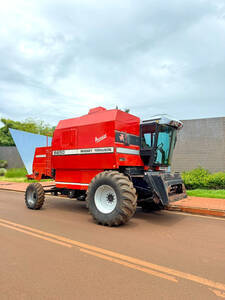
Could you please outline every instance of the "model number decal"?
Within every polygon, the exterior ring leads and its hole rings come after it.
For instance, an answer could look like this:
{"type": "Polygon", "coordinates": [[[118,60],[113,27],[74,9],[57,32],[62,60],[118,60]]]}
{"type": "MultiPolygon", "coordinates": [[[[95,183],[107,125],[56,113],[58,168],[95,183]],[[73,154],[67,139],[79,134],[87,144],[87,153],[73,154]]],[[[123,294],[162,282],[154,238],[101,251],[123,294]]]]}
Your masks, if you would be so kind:
{"type": "Polygon", "coordinates": [[[64,155],[65,154],[65,150],[55,150],[57,151],[53,151],[53,155],[64,155]]]}

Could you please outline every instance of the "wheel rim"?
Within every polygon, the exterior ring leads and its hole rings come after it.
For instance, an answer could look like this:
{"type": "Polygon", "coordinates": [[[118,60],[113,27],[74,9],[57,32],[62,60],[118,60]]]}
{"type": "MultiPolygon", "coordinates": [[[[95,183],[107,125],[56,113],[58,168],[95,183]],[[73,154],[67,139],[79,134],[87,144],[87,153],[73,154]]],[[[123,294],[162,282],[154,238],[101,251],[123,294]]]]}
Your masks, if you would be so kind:
{"type": "Polygon", "coordinates": [[[33,205],[34,205],[37,199],[37,195],[35,191],[33,190],[29,190],[27,193],[27,200],[28,204],[32,206],[33,205]]]}
{"type": "Polygon", "coordinates": [[[117,198],[116,194],[114,190],[111,186],[107,185],[102,185],[98,187],[95,193],[94,198],[95,204],[97,208],[101,213],[108,214],[112,212],[115,208],[117,204],[117,198]]]}

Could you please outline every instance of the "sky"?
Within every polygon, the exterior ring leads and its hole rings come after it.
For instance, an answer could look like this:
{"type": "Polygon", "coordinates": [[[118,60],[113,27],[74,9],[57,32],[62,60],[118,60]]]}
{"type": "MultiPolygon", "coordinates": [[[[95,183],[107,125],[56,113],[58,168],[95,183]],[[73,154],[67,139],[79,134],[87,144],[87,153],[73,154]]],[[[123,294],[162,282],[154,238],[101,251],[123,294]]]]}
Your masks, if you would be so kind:
{"type": "Polygon", "coordinates": [[[0,0],[0,117],[21,120],[31,118],[55,125],[61,119],[77,117],[86,114],[90,108],[101,106],[111,110],[117,106],[122,109],[129,108],[131,113],[145,119],[156,114],[169,114],[178,119],[188,119],[225,116],[225,0],[141,0],[100,0],[0,0]]]}

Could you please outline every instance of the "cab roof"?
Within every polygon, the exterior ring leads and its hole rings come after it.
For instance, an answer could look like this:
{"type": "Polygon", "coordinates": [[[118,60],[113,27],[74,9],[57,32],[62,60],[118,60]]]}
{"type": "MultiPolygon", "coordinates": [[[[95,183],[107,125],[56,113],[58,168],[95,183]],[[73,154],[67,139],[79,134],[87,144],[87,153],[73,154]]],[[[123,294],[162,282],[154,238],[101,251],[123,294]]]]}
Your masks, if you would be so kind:
{"type": "Polygon", "coordinates": [[[143,124],[156,123],[164,125],[168,125],[174,127],[178,129],[181,129],[183,127],[183,123],[180,121],[168,115],[164,114],[165,115],[159,115],[153,116],[147,120],[143,120],[142,123],[143,124]]]}

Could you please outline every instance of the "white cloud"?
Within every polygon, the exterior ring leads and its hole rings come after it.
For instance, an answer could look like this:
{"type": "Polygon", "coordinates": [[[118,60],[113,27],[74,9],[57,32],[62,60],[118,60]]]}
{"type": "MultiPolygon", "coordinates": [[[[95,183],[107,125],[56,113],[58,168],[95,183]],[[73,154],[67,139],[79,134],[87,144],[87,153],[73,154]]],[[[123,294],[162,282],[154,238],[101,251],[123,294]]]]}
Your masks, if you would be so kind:
{"type": "Polygon", "coordinates": [[[101,105],[111,109],[117,105],[122,108],[130,108],[131,112],[143,118],[148,118],[151,114],[167,113],[181,119],[190,118],[222,116],[225,110],[225,87],[224,83],[225,71],[225,8],[224,1],[216,0],[181,1],[175,0],[167,2],[161,0],[153,1],[110,0],[103,2],[91,0],[62,1],[56,0],[9,0],[1,3],[0,20],[0,116],[16,119],[23,119],[31,117],[55,124],[61,119],[74,117],[84,114],[92,107],[101,105]]]}

